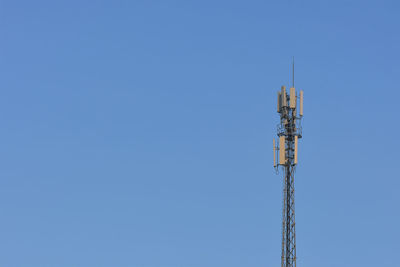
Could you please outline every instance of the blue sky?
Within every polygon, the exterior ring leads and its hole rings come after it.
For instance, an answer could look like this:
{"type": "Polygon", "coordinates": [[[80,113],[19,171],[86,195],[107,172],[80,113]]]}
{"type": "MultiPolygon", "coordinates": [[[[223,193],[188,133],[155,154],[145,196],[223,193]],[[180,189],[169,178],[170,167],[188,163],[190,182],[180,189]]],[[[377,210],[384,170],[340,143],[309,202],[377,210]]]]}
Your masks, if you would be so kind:
{"type": "Polygon", "coordinates": [[[276,92],[281,85],[289,85],[291,57],[296,59],[296,87],[305,91],[305,112],[296,179],[296,209],[298,266],[316,267],[393,266],[397,263],[399,228],[399,124],[400,26],[398,1],[203,1],[0,1],[0,8],[0,87],[0,251],[0,266],[16,267],[199,267],[280,266],[282,179],[272,168],[272,139],[277,134],[276,92]]]}

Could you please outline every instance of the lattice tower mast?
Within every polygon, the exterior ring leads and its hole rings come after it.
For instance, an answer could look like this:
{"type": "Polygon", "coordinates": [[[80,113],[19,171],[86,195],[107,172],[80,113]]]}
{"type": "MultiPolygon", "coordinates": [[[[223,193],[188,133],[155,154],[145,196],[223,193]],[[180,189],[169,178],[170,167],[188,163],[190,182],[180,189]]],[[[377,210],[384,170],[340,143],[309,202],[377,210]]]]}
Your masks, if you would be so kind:
{"type": "Polygon", "coordinates": [[[303,92],[301,89],[298,96],[294,86],[294,77],[293,79],[293,86],[289,89],[289,94],[286,93],[286,87],[282,86],[278,94],[277,110],[280,115],[280,122],[277,127],[277,134],[279,138],[279,146],[275,146],[275,139],[273,140],[274,162],[274,166],[278,172],[280,166],[283,171],[283,180],[284,184],[283,188],[282,243],[281,267],[296,267],[296,243],[295,220],[295,198],[294,177],[296,166],[298,162],[298,139],[302,137],[302,133],[301,120],[303,116],[303,92]],[[299,106],[297,109],[297,102],[299,102],[299,106]]]}

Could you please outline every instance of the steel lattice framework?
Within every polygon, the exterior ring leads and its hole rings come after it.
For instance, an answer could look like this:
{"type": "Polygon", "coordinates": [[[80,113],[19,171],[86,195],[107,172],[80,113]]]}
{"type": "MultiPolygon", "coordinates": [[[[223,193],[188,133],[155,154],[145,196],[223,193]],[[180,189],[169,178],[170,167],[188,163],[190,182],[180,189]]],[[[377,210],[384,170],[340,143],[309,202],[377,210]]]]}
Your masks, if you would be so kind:
{"type": "Polygon", "coordinates": [[[294,86],[290,89],[290,94],[286,94],[286,89],[283,85],[278,95],[278,111],[280,114],[280,124],[278,124],[279,147],[275,147],[275,139],[274,142],[274,165],[277,169],[281,165],[283,172],[283,179],[284,183],[283,187],[282,232],[282,250],[281,267],[296,267],[296,253],[295,210],[295,189],[294,185],[295,173],[297,162],[297,153],[298,139],[302,137],[301,119],[303,114],[303,93],[301,90],[298,98],[296,94],[294,86]],[[300,104],[299,117],[297,114],[297,98],[299,99],[300,104]],[[276,151],[278,151],[279,160],[278,165],[276,162],[276,151]]]}
{"type": "Polygon", "coordinates": [[[289,166],[285,168],[284,177],[283,201],[282,232],[282,252],[281,267],[296,267],[296,244],[295,221],[295,202],[294,175],[294,171],[295,167],[289,166]]]}

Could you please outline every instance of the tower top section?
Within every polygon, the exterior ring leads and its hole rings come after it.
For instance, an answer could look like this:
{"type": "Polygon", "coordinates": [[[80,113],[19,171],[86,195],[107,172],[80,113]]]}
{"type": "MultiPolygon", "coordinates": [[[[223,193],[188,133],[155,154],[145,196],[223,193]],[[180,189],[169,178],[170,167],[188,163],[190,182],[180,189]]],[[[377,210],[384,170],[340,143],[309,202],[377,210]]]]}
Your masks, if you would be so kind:
{"type": "Polygon", "coordinates": [[[275,138],[273,141],[274,163],[274,167],[278,167],[280,165],[285,166],[288,164],[292,166],[296,165],[298,163],[297,156],[298,139],[302,138],[302,129],[301,122],[303,115],[303,98],[304,94],[302,90],[296,91],[294,84],[294,75],[293,78],[293,86],[287,90],[285,86],[281,86],[281,89],[277,93],[277,111],[280,116],[280,122],[277,126],[277,134],[280,141],[275,143],[275,138]],[[278,142],[279,146],[274,145],[278,142]],[[279,159],[277,163],[277,158],[279,159]]]}

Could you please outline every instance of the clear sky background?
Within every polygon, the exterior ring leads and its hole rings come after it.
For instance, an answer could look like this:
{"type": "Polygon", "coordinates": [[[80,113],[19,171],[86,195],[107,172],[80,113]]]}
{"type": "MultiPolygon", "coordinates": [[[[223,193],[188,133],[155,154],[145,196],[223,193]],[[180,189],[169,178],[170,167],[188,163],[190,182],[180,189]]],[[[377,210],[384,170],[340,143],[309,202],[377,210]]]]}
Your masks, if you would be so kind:
{"type": "Polygon", "coordinates": [[[296,87],[305,91],[305,113],[296,179],[297,267],[355,267],[394,266],[398,264],[400,227],[399,121],[400,75],[400,4],[396,1],[309,1],[305,0],[251,1],[3,1],[0,5],[0,256],[0,267],[280,267],[282,184],[281,175],[276,175],[272,166],[272,140],[277,134],[276,92],[282,84],[289,85],[291,57],[296,59],[296,87]]]}

